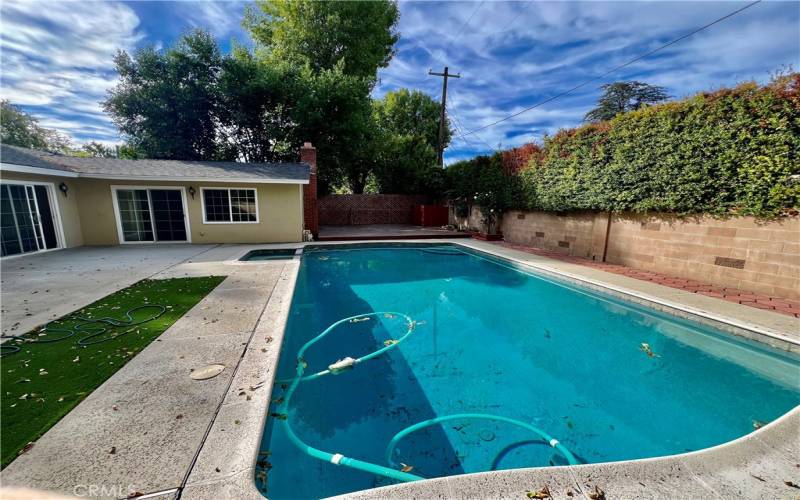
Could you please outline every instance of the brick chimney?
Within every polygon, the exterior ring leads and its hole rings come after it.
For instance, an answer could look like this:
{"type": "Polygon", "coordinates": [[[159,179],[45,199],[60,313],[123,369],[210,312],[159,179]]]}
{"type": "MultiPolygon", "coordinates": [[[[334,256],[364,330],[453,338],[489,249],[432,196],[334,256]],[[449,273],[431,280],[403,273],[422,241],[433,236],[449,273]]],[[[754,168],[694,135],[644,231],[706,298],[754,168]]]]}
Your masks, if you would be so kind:
{"type": "Polygon", "coordinates": [[[300,149],[300,163],[307,163],[310,167],[310,176],[308,184],[303,185],[303,199],[304,229],[308,230],[313,234],[315,239],[318,237],[319,228],[317,202],[317,171],[316,150],[310,142],[305,142],[300,149]]]}

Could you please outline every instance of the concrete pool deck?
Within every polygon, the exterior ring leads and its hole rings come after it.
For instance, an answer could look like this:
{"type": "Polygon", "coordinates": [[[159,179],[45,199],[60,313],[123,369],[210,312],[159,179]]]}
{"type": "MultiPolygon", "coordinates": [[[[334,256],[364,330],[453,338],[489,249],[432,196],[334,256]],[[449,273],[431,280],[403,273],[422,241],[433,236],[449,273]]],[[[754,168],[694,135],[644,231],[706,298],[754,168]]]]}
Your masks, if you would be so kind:
{"type": "Polygon", "coordinates": [[[8,258],[3,260],[0,299],[2,303],[2,333],[15,335],[27,332],[37,326],[75,310],[170,267],[200,255],[218,245],[196,245],[174,244],[160,246],[157,252],[139,245],[129,245],[114,247],[82,247],[8,258]]]}
{"type": "MultiPolygon", "coordinates": [[[[230,262],[253,246],[217,246],[191,247],[184,245],[179,250],[171,246],[166,250],[173,262],[153,257],[142,271],[121,274],[121,288],[140,277],[163,278],[190,276],[228,275],[225,280],[163,334],[99,387],[36,442],[30,450],[20,456],[0,473],[2,486],[22,486],[80,495],[93,491],[103,497],[120,498],[132,493],[174,492],[184,485],[200,446],[218,411],[249,342],[255,338],[256,326],[273,291],[280,280],[287,261],[274,261],[240,265],[230,262]],[[225,364],[225,371],[213,378],[199,382],[188,377],[191,371],[213,363],[225,364]]],[[[94,259],[99,249],[86,249],[86,258],[103,278],[100,283],[112,283],[110,278],[120,267],[120,255],[131,261],[158,252],[138,246],[133,251],[126,247],[105,248],[105,258],[101,263],[94,259]]],[[[64,275],[46,285],[62,296],[70,296],[78,308],[112,291],[110,285],[97,291],[98,282],[75,280],[69,285],[64,275]]],[[[28,266],[18,258],[20,267],[49,276],[47,265],[28,266]]],[[[29,306],[47,308],[51,303],[49,298],[29,306]]],[[[81,252],[69,252],[68,257],[81,252]]]]}
{"type": "MultiPolygon", "coordinates": [[[[228,279],[84,401],[0,474],[4,486],[28,486],[74,494],[76,485],[102,485],[126,489],[122,497],[133,491],[165,498],[261,498],[254,481],[256,459],[265,422],[275,370],[299,266],[299,260],[242,262],[233,260],[254,248],[282,248],[304,245],[239,245],[183,248],[199,252],[154,272],[154,278],[228,274],[228,279]],[[215,378],[201,383],[188,378],[189,370],[214,362],[226,364],[226,370],[215,378]]],[[[610,498],[796,498],[800,492],[783,481],[800,484],[800,408],[790,414],[736,441],[713,448],[684,455],[627,462],[560,468],[525,469],[448,477],[349,494],[353,498],[418,498],[519,497],[547,486],[554,498],[575,498],[593,493],[596,485],[610,498]]],[[[430,242],[460,244],[535,267],[541,271],[580,280],[590,287],[610,287],[609,293],[633,294],[635,300],[683,309],[683,314],[702,314],[712,318],[726,318],[737,324],[734,334],[746,327],[759,331],[755,338],[792,351],[800,346],[800,320],[627,277],[473,240],[424,240],[430,242]]]]}

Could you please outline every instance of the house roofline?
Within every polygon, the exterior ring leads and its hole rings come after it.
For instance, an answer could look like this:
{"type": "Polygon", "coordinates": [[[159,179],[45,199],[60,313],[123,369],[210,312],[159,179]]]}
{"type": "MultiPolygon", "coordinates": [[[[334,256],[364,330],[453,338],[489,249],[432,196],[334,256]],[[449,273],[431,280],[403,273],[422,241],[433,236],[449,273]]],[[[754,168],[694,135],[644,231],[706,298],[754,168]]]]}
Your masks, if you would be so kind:
{"type": "Polygon", "coordinates": [[[61,170],[29,166],[5,163],[0,163],[0,171],[8,171],[22,173],[27,173],[62,177],[75,178],[80,177],[78,173],[70,171],[61,170]]]}
{"type": "Polygon", "coordinates": [[[21,173],[27,173],[60,177],[118,180],[143,181],[188,182],[236,183],[261,184],[308,184],[310,180],[290,179],[276,179],[212,177],[155,176],[136,176],[121,174],[104,174],[82,173],[61,170],[4,163],[0,163],[0,170],[21,173]]]}

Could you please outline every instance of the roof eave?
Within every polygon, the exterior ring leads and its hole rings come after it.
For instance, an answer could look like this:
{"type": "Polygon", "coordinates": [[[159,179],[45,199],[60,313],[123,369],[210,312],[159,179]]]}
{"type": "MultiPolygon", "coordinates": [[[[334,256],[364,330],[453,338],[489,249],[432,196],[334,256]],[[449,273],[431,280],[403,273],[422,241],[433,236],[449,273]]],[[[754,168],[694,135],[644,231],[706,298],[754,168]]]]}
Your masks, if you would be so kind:
{"type": "Polygon", "coordinates": [[[0,163],[0,170],[4,171],[61,177],[118,180],[143,181],[188,182],[237,183],[262,184],[309,184],[309,179],[278,179],[256,178],[212,177],[163,176],[137,176],[121,174],[102,174],[82,173],[53,169],[4,163],[0,163]]]}
{"type": "Polygon", "coordinates": [[[146,181],[190,182],[237,183],[266,184],[308,184],[310,180],[292,179],[243,178],[225,177],[199,177],[177,176],[136,176],[120,174],[98,174],[82,173],[77,176],[83,178],[117,180],[146,181]]]}
{"type": "Polygon", "coordinates": [[[5,163],[0,163],[0,171],[7,171],[21,173],[26,173],[42,175],[46,175],[60,177],[76,178],[80,176],[78,173],[69,171],[30,166],[5,163]]]}

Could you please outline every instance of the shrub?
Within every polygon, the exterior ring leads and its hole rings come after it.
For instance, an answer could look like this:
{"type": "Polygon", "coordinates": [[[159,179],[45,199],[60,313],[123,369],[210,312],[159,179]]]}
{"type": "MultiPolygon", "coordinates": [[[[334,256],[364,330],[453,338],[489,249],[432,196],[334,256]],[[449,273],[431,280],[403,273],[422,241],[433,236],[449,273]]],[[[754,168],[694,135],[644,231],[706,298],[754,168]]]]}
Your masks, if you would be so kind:
{"type": "Polygon", "coordinates": [[[510,175],[505,172],[503,164],[503,157],[499,152],[491,156],[481,156],[472,160],[459,162],[450,166],[446,170],[446,181],[449,188],[447,195],[455,203],[456,213],[462,216],[469,213],[469,207],[474,204],[480,207],[487,232],[492,233],[498,218],[502,213],[520,203],[518,199],[521,193],[519,187],[519,178],[515,175],[510,175]]]}
{"type": "MultiPolygon", "coordinates": [[[[786,209],[797,209],[800,187],[797,177],[800,172],[800,72],[777,78],[765,87],[750,83],[617,115],[613,120],[562,131],[545,139],[541,150],[535,144],[525,150],[529,158],[527,167],[515,174],[520,151],[506,154],[506,161],[484,157],[457,164],[458,169],[447,176],[452,190],[459,191],[461,185],[485,181],[478,173],[495,163],[508,187],[510,202],[505,208],[557,211],[600,210],[645,212],[654,211],[686,215],[691,214],[776,216],[786,209]],[[459,172],[470,179],[457,179],[459,172]]],[[[472,192],[483,191],[479,185],[472,192]]]]}

